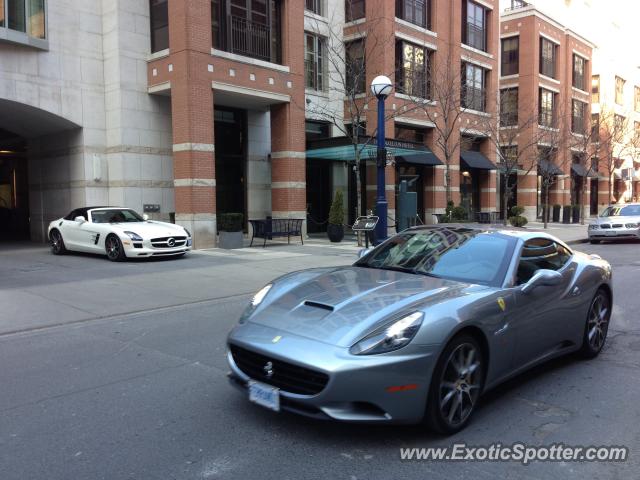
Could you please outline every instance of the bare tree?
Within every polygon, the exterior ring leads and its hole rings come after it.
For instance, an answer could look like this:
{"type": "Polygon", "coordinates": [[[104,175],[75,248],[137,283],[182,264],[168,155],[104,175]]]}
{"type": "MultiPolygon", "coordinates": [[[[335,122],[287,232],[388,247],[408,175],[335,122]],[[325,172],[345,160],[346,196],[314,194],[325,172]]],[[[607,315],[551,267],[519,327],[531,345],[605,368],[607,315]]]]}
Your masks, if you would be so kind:
{"type": "MultiPolygon", "coordinates": [[[[355,174],[357,194],[356,209],[356,217],[362,212],[362,193],[361,189],[362,163],[371,157],[375,135],[366,135],[367,111],[377,102],[377,98],[372,94],[367,84],[367,59],[382,57],[386,49],[392,48],[394,40],[393,36],[384,37],[379,35],[379,26],[383,19],[367,17],[366,22],[356,23],[349,27],[348,38],[344,38],[344,27],[341,21],[330,21],[325,28],[328,36],[324,45],[324,62],[327,70],[324,90],[334,89],[343,94],[342,101],[335,102],[312,102],[300,107],[306,110],[310,118],[330,122],[343,136],[347,137],[353,150],[353,157],[348,161],[355,174]]],[[[348,14],[356,9],[360,3],[350,0],[345,5],[348,14]]],[[[394,78],[394,71],[376,73],[394,78]]],[[[387,119],[397,115],[393,110],[387,113],[387,119]]]]}
{"type": "Polygon", "coordinates": [[[563,107],[557,106],[553,114],[552,127],[539,126],[538,143],[538,159],[537,166],[541,184],[541,191],[543,198],[543,222],[545,230],[548,226],[549,210],[549,198],[550,188],[556,183],[558,175],[564,171],[564,167],[570,160],[570,156],[560,154],[567,150],[569,146],[570,123],[563,107]]]}
{"type": "Polygon", "coordinates": [[[620,166],[620,162],[624,155],[628,152],[629,146],[628,136],[629,128],[629,116],[617,114],[612,110],[603,105],[600,109],[598,125],[599,145],[598,150],[598,154],[599,165],[605,167],[608,179],[608,197],[610,204],[613,199],[613,192],[614,172],[620,166]]]}
{"type": "Polygon", "coordinates": [[[512,178],[519,174],[527,176],[537,166],[538,152],[538,144],[540,137],[540,131],[538,127],[538,115],[537,108],[526,112],[518,111],[518,100],[509,96],[516,94],[510,89],[505,89],[500,92],[501,97],[497,102],[494,115],[484,118],[481,125],[482,131],[486,132],[488,141],[496,148],[498,163],[505,180],[504,187],[501,193],[503,204],[502,209],[503,221],[506,226],[508,219],[508,204],[512,200],[517,183],[517,179],[512,178]]]}

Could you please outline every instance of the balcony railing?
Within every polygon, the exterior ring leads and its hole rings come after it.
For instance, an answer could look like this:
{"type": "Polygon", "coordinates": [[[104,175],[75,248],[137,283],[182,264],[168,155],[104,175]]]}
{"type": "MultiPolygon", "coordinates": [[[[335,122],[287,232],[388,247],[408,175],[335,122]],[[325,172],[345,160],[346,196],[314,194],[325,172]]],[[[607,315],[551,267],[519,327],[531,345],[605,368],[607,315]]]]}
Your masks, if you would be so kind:
{"type": "Polygon", "coordinates": [[[267,61],[271,61],[271,30],[269,26],[251,21],[241,17],[230,15],[229,17],[230,21],[231,47],[232,52],[251,57],[261,59],[267,61]]]}

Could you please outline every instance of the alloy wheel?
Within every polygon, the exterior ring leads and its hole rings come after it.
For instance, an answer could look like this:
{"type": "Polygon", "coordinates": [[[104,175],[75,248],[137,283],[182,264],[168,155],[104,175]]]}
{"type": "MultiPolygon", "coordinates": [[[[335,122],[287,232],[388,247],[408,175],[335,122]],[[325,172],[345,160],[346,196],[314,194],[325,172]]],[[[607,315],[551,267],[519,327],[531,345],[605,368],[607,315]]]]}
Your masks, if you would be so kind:
{"type": "Polygon", "coordinates": [[[475,346],[470,343],[462,343],[452,351],[445,365],[439,391],[440,408],[442,417],[453,427],[464,423],[472,412],[480,394],[482,378],[481,357],[475,346]]]}
{"type": "Polygon", "coordinates": [[[116,260],[120,258],[121,254],[121,245],[118,239],[114,236],[110,236],[106,241],[106,247],[107,255],[110,260],[116,260]]]}
{"type": "Polygon", "coordinates": [[[50,236],[51,246],[53,253],[57,255],[63,252],[64,248],[63,240],[61,235],[59,231],[56,230],[52,231],[50,236]]]}
{"type": "Polygon", "coordinates": [[[605,341],[608,328],[609,316],[609,302],[603,293],[599,292],[593,300],[589,311],[587,325],[587,339],[592,350],[597,352],[601,349],[605,341]]]}

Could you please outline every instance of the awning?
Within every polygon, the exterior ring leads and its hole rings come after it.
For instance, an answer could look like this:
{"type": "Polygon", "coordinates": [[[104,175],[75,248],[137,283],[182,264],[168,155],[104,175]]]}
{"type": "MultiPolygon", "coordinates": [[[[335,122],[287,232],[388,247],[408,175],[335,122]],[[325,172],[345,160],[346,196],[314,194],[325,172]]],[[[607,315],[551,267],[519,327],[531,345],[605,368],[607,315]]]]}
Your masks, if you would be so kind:
{"type": "Polygon", "coordinates": [[[552,163],[547,160],[539,160],[538,163],[538,169],[542,171],[551,175],[561,175],[564,173],[563,172],[559,167],[552,163]]]}
{"type": "Polygon", "coordinates": [[[587,170],[582,164],[578,164],[574,163],[571,168],[572,168],[572,170],[577,176],[584,177],[594,178],[598,176],[596,172],[590,171],[592,170],[588,171],[587,170]]]}
{"type": "MultiPolygon", "coordinates": [[[[315,140],[307,142],[306,158],[333,161],[355,161],[356,150],[349,137],[333,137],[325,139],[315,140]]],[[[385,139],[387,154],[393,157],[396,162],[400,162],[430,166],[443,164],[430,149],[420,143],[393,139],[385,139]]],[[[377,157],[377,148],[376,139],[369,137],[361,137],[357,146],[358,153],[362,161],[373,160],[377,157]]]]}
{"type": "Polygon", "coordinates": [[[489,159],[480,152],[476,151],[463,150],[460,154],[462,162],[466,164],[467,168],[472,168],[486,170],[495,170],[497,169],[496,165],[492,163],[489,159]]]}

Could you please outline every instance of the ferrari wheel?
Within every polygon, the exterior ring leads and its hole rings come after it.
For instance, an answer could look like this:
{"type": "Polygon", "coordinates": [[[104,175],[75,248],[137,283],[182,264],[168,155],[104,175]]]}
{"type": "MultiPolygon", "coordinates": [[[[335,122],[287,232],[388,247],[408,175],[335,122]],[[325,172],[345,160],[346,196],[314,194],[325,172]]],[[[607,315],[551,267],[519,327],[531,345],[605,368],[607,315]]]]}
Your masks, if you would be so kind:
{"type": "Polygon", "coordinates": [[[587,316],[581,351],[582,355],[587,358],[593,358],[599,354],[603,347],[606,340],[611,312],[611,301],[609,296],[604,290],[600,289],[595,295],[591,303],[587,316]]]}
{"type": "Polygon", "coordinates": [[[106,238],[105,245],[107,255],[108,259],[115,262],[125,260],[125,254],[124,249],[122,243],[119,238],[115,235],[111,234],[106,238]]]}
{"type": "Polygon", "coordinates": [[[467,425],[476,406],[484,384],[485,372],[484,355],[476,339],[468,335],[460,335],[452,340],[447,346],[439,359],[433,374],[427,406],[426,419],[428,424],[431,429],[444,434],[452,434],[462,429],[467,425]]]}
{"type": "Polygon", "coordinates": [[[61,234],[59,230],[55,229],[50,232],[50,240],[52,253],[55,255],[62,255],[67,251],[61,234]]]}

